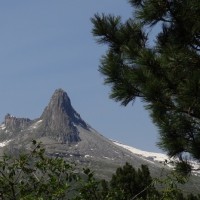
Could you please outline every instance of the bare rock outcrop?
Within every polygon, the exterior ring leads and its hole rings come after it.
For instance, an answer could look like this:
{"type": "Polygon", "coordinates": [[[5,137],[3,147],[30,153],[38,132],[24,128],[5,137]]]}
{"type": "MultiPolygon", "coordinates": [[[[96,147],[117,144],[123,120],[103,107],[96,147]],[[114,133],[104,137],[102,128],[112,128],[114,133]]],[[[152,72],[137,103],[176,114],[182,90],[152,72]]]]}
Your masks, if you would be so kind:
{"type": "Polygon", "coordinates": [[[26,118],[18,118],[11,115],[7,114],[4,121],[0,126],[0,140],[8,140],[13,139],[17,136],[19,141],[22,140],[18,138],[22,137],[27,140],[38,139],[42,137],[46,137],[54,140],[60,143],[65,144],[72,144],[76,143],[80,141],[79,132],[77,126],[81,127],[85,129],[89,129],[89,127],[80,116],[74,109],[71,104],[70,98],[68,96],[66,92],[61,89],[57,89],[52,96],[49,103],[43,112],[40,118],[33,120],[26,118]]]}
{"type": "Polygon", "coordinates": [[[5,117],[5,119],[4,123],[7,130],[12,131],[20,130],[26,128],[31,122],[31,120],[27,118],[18,118],[9,114],[8,113],[5,117]]]}
{"type": "Polygon", "coordinates": [[[44,132],[45,130],[45,135],[57,140],[60,142],[65,143],[72,143],[80,141],[79,133],[77,128],[76,127],[77,125],[81,125],[82,127],[87,128],[87,124],[82,120],[80,116],[73,108],[71,104],[71,102],[66,92],[61,89],[57,89],[54,93],[48,105],[45,109],[43,113],[40,118],[42,121],[42,125],[44,132]]]}

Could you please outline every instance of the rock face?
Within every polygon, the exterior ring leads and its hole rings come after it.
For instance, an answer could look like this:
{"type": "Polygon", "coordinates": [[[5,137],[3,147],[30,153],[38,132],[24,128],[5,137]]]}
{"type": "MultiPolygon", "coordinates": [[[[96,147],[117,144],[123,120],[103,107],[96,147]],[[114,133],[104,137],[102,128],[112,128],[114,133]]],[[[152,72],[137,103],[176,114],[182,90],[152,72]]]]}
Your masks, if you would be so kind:
{"type": "Polygon", "coordinates": [[[1,124],[0,129],[0,140],[12,140],[16,137],[18,138],[17,140],[21,141],[25,140],[21,138],[26,138],[26,141],[43,137],[49,138],[63,144],[72,144],[76,143],[80,141],[78,126],[82,127],[84,129],[88,129],[89,127],[80,116],[74,109],[71,104],[70,98],[68,96],[66,92],[61,89],[57,89],[54,93],[48,105],[44,110],[40,118],[33,120],[26,118],[18,118],[8,114],[5,117],[5,121],[1,124]]]}
{"type": "MultiPolygon", "coordinates": [[[[141,164],[146,164],[150,169],[152,175],[157,175],[162,172],[163,174],[163,164],[159,162],[155,162],[139,155],[131,153],[131,152],[115,144],[110,140],[100,134],[91,127],[85,123],[78,113],[74,109],[66,92],[61,89],[57,89],[53,94],[48,105],[44,110],[42,114],[39,118],[32,120],[25,118],[18,118],[8,114],[5,116],[5,120],[0,126],[0,158],[6,151],[12,155],[18,155],[19,152],[25,152],[30,150],[32,144],[32,140],[40,141],[45,148],[47,156],[57,157],[61,157],[76,164],[80,169],[88,167],[95,171],[99,178],[107,178],[111,176],[118,167],[123,165],[126,161],[134,165],[134,167],[140,167],[141,164]]],[[[197,180],[196,185],[199,185],[199,180],[197,180]]],[[[194,191],[191,187],[189,191],[194,191]]]]}
{"type": "Polygon", "coordinates": [[[82,120],[79,114],[75,111],[71,105],[70,99],[69,98],[66,92],[61,89],[57,89],[54,93],[48,105],[45,109],[43,113],[40,118],[42,122],[41,126],[43,127],[45,134],[44,132],[45,135],[58,140],[59,142],[66,143],[71,143],[80,141],[78,130],[76,126],[80,125],[84,128],[88,128],[87,124],[82,120]]]}
{"type": "Polygon", "coordinates": [[[5,117],[5,122],[4,120],[5,126],[8,130],[13,131],[20,130],[25,128],[30,124],[31,120],[27,118],[17,118],[13,116],[12,116],[9,114],[8,113],[5,117]]]}

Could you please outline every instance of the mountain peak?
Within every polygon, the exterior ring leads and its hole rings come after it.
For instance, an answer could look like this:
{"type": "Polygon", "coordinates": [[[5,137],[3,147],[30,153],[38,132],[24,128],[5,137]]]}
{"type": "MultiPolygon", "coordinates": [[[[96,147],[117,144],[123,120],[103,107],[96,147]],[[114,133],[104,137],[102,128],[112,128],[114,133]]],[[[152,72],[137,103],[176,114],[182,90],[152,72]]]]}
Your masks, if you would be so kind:
{"type": "Polygon", "coordinates": [[[65,96],[66,97],[70,100],[67,94],[63,89],[59,88],[60,89],[56,89],[52,96],[52,98],[55,97],[61,97],[65,96]]]}
{"type": "Polygon", "coordinates": [[[59,88],[55,90],[54,94],[57,93],[67,93],[61,88],[59,88]]]}
{"type": "Polygon", "coordinates": [[[57,114],[59,114],[58,112],[61,112],[65,110],[68,114],[70,112],[72,108],[70,99],[65,91],[61,89],[57,89],[53,94],[50,101],[48,105],[48,109],[51,110],[53,111],[51,112],[57,112],[57,114]]]}
{"type": "Polygon", "coordinates": [[[82,127],[87,129],[88,127],[86,123],[82,120],[80,116],[74,109],[71,104],[71,103],[70,99],[65,91],[61,89],[57,89],[52,96],[50,101],[48,105],[45,109],[43,113],[40,118],[42,121],[43,128],[46,130],[46,135],[51,136],[49,137],[55,138],[64,143],[69,142],[77,142],[80,140],[78,131],[77,126],[77,125],[82,126],[82,127]]]}

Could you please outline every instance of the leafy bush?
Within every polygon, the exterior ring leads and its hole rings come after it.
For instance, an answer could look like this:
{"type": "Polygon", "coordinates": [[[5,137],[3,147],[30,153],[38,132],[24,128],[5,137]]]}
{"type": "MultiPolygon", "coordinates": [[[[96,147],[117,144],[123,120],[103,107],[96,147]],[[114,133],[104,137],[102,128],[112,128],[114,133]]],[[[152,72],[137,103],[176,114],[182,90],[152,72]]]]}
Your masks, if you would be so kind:
{"type": "Polygon", "coordinates": [[[78,172],[74,166],[61,158],[54,158],[45,156],[45,150],[35,141],[33,141],[33,146],[29,153],[20,154],[19,156],[15,157],[4,155],[0,163],[0,199],[5,200],[137,200],[169,200],[173,199],[180,200],[196,200],[200,199],[192,194],[185,198],[182,193],[177,187],[177,183],[181,183],[183,184],[187,181],[183,176],[179,175],[175,172],[171,173],[163,179],[159,178],[153,179],[150,174],[148,167],[143,164],[137,171],[134,167],[127,163],[122,167],[118,168],[110,181],[98,180],[90,169],[83,169],[83,172],[78,172]],[[162,186],[161,190],[157,191],[156,187],[157,185],[162,186]]]}

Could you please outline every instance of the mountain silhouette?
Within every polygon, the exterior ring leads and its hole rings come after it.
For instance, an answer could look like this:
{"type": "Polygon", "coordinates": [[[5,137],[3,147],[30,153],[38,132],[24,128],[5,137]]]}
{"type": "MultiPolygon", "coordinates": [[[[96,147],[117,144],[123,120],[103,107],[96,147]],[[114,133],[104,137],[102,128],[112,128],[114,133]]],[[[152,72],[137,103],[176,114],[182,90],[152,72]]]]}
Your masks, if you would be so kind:
{"type": "MultiPolygon", "coordinates": [[[[61,89],[57,89],[53,94],[47,106],[39,118],[32,120],[25,118],[19,118],[15,117],[10,114],[6,114],[4,122],[0,126],[0,156],[5,152],[9,152],[11,154],[16,154],[21,151],[29,151],[33,139],[42,142],[48,156],[57,157],[61,157],[70,162],[75,162],[77,166],[81,168],[85,167],[89,167],[94,170],[99,177],[107,179],[114,173],[117,168],[123,165],[127,162],[131,163],[136,168],[144,164],[148,166],[153,176],[158,176],[163,172],[163,168],[166,173],[169,172],[170,168],[164,165],[165,160],[161,161],[162,160],[156,161],[153,157],[144,156],[140,154],[134,153],[126,149],[107,138],[100,134],[81,118],[80,114],[72,107],[70,99],[66,92],[61,89]]],[[[195,178],[196,184],[199,184],[199,178],[195,178]]],[[[192,185],[188,184],[188,188],[192,189],[192,185]]]]}

